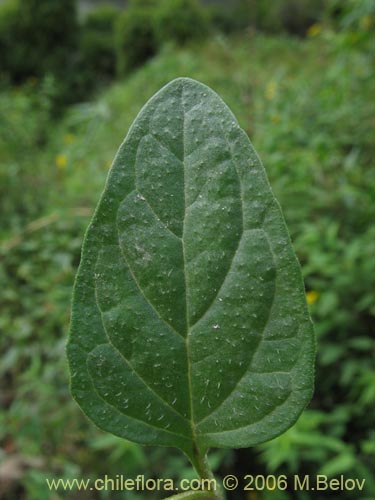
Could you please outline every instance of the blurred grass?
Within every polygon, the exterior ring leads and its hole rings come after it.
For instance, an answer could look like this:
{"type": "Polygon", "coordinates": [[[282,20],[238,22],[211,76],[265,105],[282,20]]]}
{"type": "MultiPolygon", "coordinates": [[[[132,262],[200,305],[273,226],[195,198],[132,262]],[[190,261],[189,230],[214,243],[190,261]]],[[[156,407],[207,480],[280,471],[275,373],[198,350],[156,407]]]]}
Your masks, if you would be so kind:
{"type": "MultiPolygon", "coordinates": [[[[375,487],[370,476],[375,448],[371,412],[375,395],[370,353],[374,346],[369,332],[375,316],[374,259],[375,172],[374,165],[374,76],[371,52],[328,32],[315,31],[305,41],[284,36],[218,36],[199,47],[180,49],[167,45],[160,54],[126,80],[114,84],[94,101],[70,107],[60,122],[49,122],[48,107],[53,85],[46,83],[36,96],[32,81],[25,87],[0,92],[0,188],[2,208],[0,215],[1,344],[0,459],[5,464],[10,457],[19,459],[19,474],[4,490],[4,498],[51,499],[44,482],[44,477],[99,477],[121,473],[130,477],[146,472],[153,477],[187,476],[186,461],[172,450],[142,448],[97,431],[86,420],[70,397],[64,349],[68,327],[71,287],[79,260],[80,246],[89,217],[102,191],[110,164],[129,127],[144,103],[163,85],[177,76],[188,76],[204,82],[220,94],[249,135],[264,164],[275,194],[281,203],[302,265],[318,338],[317,379],[314,401],[296,426],[281,437],[252,451],[212,453],[220,472],[252,473],[248,466],[262,472],[346,474],[355,477],[366,477],[369,496],[375,487]],[[31,465],[26,461],[32,457],[40,461],[31,465]]],[[[70,494],[66,498],[93,498],[82,493],[70,494]]],[[[345,492],[339,498],[356,498],[355,493],[345,492]]],[[[96,498],[121,498],[121,493],[102,496],[96,498]]],[[[127,493],[129,500],[146,496],[127,493]]],[[[64,498],[62,490],[52,498],[64,498]]]]}

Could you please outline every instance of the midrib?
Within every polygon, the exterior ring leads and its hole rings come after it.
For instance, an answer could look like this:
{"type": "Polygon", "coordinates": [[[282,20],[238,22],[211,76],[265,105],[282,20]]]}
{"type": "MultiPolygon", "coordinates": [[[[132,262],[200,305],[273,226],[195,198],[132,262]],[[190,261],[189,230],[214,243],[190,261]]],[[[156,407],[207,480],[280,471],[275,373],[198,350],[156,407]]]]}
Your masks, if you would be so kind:
{"type": "Polygon", "coordinates": [[[190,412],[190,421],[193,444],[196,444],[196,435],[194,417],[194,413],[192,391],[191,357],[190,352],[190,335],[189,337],[190,330],[189,311],[188,290],[188,286],[186,268],[185,236],[185,225],[187,202],[186,183],[185,153],[185,111],[183,93],[184,95],[184,85],[181,81],[181,106],[183,113],[182,140],[183,153],[182,158],[183,172],[184,214],[182,236],[182,241],[183,263],[184,269],[185,291],[186,328],[186,353],[187,357],[188,379],[189,400],[190,412]]]}

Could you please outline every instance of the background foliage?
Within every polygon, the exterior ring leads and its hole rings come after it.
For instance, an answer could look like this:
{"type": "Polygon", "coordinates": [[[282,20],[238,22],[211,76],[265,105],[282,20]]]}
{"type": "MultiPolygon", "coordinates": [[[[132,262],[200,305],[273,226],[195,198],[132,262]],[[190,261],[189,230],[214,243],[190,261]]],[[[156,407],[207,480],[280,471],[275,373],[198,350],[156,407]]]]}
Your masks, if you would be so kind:
{"type": "MultiPolygon", "coordinates": [[[[330,0],[323,4],[309,0],[297,3],[302,13],[293,17],[293,26],[274,12],[291,10],[292,0],[277,0],[275,9],[266,8],[269,2],[238,1],[230,10],[226,4],[195,5],[205,27],[204,40],[181,21],[183,35],[160,35],[161,20],[168,11],[168,2],[158,2],[134,0],[123,14],[109,7],[92,10],[84,16],[73,2],[64,2],[65,11],[58,10],[62,2],[40,1],[36,10],[31,0],[7,1],[0,5],[0,119],[0,353],[0,496],[6,499],[93,498],[92,493],[58,491],[51,496],[45,485],[45,477],[100,477],[122,473],[129,477],[144,473],[149,477],[189,477],[192,473],[183,457],[171,449],[144,448],[99,432],[84,418],[70,396],[64,349],[69,320],[70,296],[84,232],[105,180],[110,163],[131,122],[148,97],[169,80],[182,75],[199,79],[214,88],[231,107],[262,157],[275,193],[282,206],[305,277],[307,296],[316,327],[318,345],[315,396],[297,424],[281,437],[254,449],[210,452],[218,475],[256,473],[327,475],[366,478],[366,492],[340,492],[340,498],[372,498],[375,485],[371,472],[375,465],[373,339],[370,333],[374,323],[375,216],[374,135],[374,8],[371,0],[330,0]],[[149,32],[143,37],[135,34],[138,14],[147,18],[149,32]],[[61,27],[67,35],[61,44],[61,27]],[[141,52],[147,43],[151,52],[141,52]]],[[[287,491],[284,498],[303,500],[311,497],[307,493],[287,491]]],[[[97,493],[96,498],[123,498],[123,493],[97,493]]],[[[259,493],[250,499],[276,498],[270,493],[259,493]]],[[[126,499],[146,498],[145,494],[126,493],[126,499]]],[[[246,499],[239,491],[227,498],[246,499]]],[[[315,498],[330,498],[327,491],[315,498]]],[[[173,0],[173,8],[184,3],[173,0]]]]}

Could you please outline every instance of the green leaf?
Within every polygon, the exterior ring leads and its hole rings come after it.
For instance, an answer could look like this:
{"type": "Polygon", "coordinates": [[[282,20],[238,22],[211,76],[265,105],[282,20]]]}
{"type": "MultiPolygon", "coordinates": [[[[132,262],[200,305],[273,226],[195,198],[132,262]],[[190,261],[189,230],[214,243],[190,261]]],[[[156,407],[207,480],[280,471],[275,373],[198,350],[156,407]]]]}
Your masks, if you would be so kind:
{"type": "Polygon", "coordinates": [[[310,399],[313,383],[314,338],[300,270],[279,206],[272,193],[263,168],[246,135],[222,100],[206,86],[185,77],[169,83],[147,103],[133,124],[114,161],[107,184],[85,238],[81,262],[75,285],[70,338],[68,346],[72,394],[88,417],[99,427],[116,435],[145,444],[176,446],[183,450],[197,467],[197,454],[203,456],[209,447],[247,447],[270,439],[282,433],[294,423],[310,399]]]}

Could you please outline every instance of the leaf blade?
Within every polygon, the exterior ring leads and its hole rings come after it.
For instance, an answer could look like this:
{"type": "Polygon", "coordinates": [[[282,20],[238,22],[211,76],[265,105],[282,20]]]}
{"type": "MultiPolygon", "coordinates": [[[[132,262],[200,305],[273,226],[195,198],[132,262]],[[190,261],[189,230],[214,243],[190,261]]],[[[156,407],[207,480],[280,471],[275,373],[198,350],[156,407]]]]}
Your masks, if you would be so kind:
{"type": "Polygon", "coordinates": [[[211,446],[244,447],[270,439],[288,428],[297,418],[311,397],[313,377],[314,340],[312,326],[307,310],[301,274],[279,206],[272,193],[263,168],[246,135],[239,127],[231,112],[216,94],[204,85],[189,79],[177,79],[158,92],[141,111],[117,155],[105,189],[86,236],[75,287],[68,352],[72,379],[72,394],[88,416],[101,428],[138,442],[179,447],[193,459],[194,447],[204,450],[211,446]]]}

